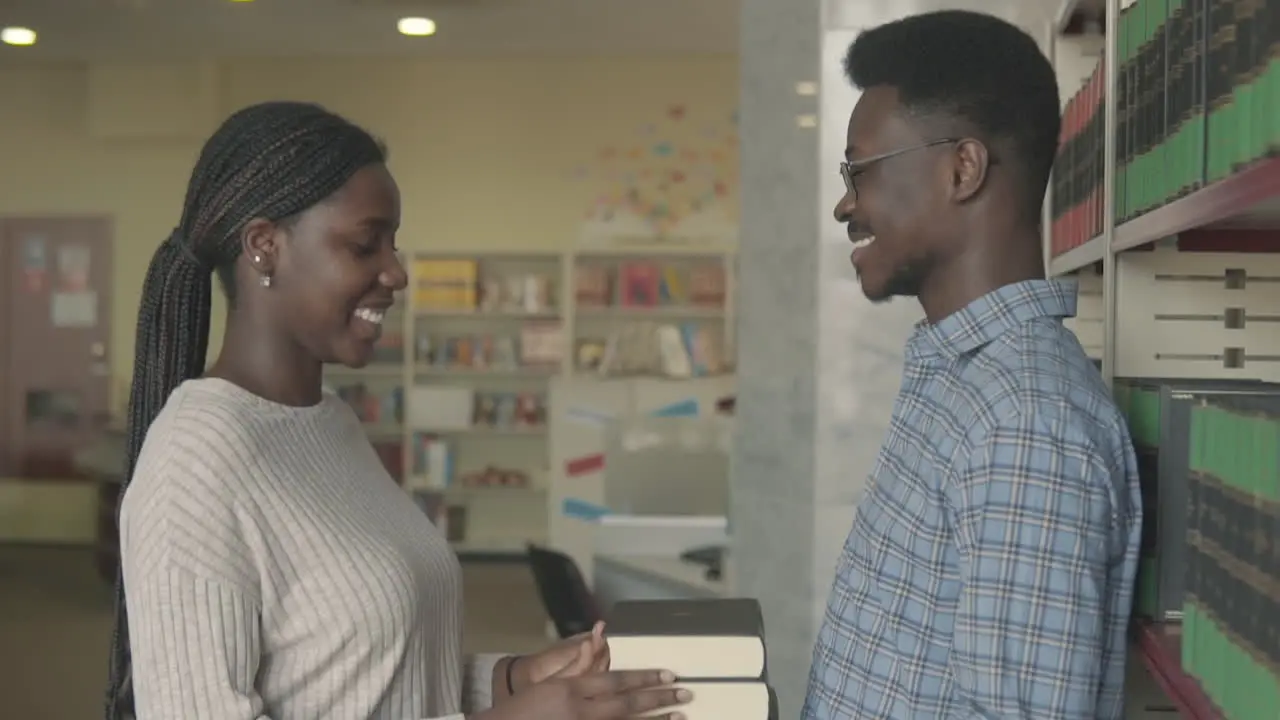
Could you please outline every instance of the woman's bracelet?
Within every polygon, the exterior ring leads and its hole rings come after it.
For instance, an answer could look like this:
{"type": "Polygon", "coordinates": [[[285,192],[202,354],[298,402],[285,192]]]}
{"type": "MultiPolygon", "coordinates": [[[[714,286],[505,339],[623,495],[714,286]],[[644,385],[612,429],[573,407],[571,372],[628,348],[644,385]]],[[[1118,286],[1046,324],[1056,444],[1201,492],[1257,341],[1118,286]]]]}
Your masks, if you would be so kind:
{"type": "Polygon", "coordinates": [[[506,689],[509,695],[514,695],[515,691],[513,681],[513,673],[516,662],[522,657],[518,655],[512,655],[508,661],[505,671],[505,679],[506,689]]]}

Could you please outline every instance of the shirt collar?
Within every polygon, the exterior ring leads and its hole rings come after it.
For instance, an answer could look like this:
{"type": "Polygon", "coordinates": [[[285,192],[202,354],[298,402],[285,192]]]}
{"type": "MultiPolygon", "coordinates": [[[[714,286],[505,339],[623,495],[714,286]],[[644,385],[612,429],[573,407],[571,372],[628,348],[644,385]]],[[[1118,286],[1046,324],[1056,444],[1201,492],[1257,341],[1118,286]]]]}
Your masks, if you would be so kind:
{"type": "Polygon", "coordinates": [[[933,354],[953,358],[973,351],[991,342],[1004,333],[1030,321],[1040,318],[1064,318],[1076,316],[1077,288],[1075,281],[1062,279],[1050,280],[1038,279],[1024,281],[1004,286],[981,297],[935,324],[929,325],[926,320],[918,323],[908,343],[906,357],[919,359],[933,354]]]}

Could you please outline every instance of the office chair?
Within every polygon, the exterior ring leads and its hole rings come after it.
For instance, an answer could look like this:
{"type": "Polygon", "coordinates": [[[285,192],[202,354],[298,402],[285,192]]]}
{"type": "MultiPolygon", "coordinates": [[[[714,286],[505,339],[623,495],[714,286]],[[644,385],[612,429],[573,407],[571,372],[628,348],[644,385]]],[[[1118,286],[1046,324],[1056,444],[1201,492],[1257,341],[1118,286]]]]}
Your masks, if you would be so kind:
{"type": "Polygon", "coordinates": [[[527,549],[529,562],[542,603],[560,638],[567,638],[577,634],[590,631],[594,624],[602,618],[593,595],[574,560],[565,554],[551,549],[528,544],[527,549]]]}

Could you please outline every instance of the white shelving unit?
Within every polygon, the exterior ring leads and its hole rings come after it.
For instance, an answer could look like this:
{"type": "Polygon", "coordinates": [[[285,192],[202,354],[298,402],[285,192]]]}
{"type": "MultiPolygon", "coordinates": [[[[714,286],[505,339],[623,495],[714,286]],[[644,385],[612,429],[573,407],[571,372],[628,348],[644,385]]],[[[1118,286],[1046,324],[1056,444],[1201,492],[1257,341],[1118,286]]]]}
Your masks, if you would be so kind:
{"type": "MultiPolygon", "coordinates": [[[[1051,276],[1079,276],[1081,284],[1080,315],[1074,324],[1084,345],[1102,361],[1104,375],[1109,382],[1116,377],[1247,379],[1280,382],[1280,334],[1273,319],[1280,310],[1280,255],[1261,253],[1179,252],[1178,235],[1197,230],[1280,228],[1280,158],[1264,159],[1151,211],[1118,224],[1114,220],[1117,121],[1115,103],[1106,102],[1104,120],[1103,232],[1078,246],[1052,257],[1052,238],[1046,233],[1046,265],[1051,276]],[[1226,316],[1254,319],[1227,328],[1226,316]]],[[[1122,9],[1132,4],[1129,0],[1105,0],[1106,58],[1116,57],[1117,20],[1122,9]]],[[[1117,62],[1105,64],[1105,97],[1116,98],[1117,62]]],[[[1057,58],[1059,21],[1048,28],[1050,58],[1057,58]]],[[[1081,0],[1067,0],[1059,17],[1065,17],[1081,0]]],[[[1074,88],[1062,87],[1064,94],[1074,93],[1074,88]]]]}
{"type": "MultiPolygon", "coordinates": [[[[442,424],[428,412],[435,396],[421,389],[451,389],[504,396],[508,409],[514,396],[539,397],[545,403],[553,377],[596,376],[599,371],[578,367],[576,352],[579,340],[607,337],[622,326],[641,322],[712,325],[723,339],[724,354],[732,360],[732,305],[733,251],[717,249],[684,250],[631,248],[576,250],[565,252],[418,252],[406,260],[411,279],[398,328],[404,350],[396,362],[379,363],[358,371],[335,371],[333,375],[374,387],[403,387],[403,422],[370,425],[370,430],[400,443],[404,482],[408,489],[442,496],[443,517],[459,554],[484,556],[522,553],[526,542],[546,543],[550,445],[545,404],[540,412],[542,422],[533,424],[475,423],[470,409],[465,420],[457,414],[442,424]],[[577,267],[603,265],[614,271],[623,263],[650,263],[676,269],[711,266],[723,269],[724,306],[717,308],[670,305],[586,307],[577,303],[577,267]],[[417,288],[425,261],[464,261],[475,264],[476,304],[456,308],[425,304],[417,288]],[[497,348],[500,338],[517,338],[514,343],[503,343],[508,359],[519,359],[521,328],[532,323],[559,323],[561,352],[556,362],[536,365],[469,362],[464,355],[497,348]],[[492,279],[541,276],[550,280],[534,308],[487,307],[480,301],[485,287],[500,288],[492,279]],[[446,483],[430,476],[419,450],[426,435],[448,444],[452,478],[446,483]],[[510,485],[482,485],[475,482],[484,471],[521,473],[525,481],[510,485]]],[[[615,288],[609,299],[619,299],[615,288]]]]}
{"type": "MultiPolygon", "coordinates": [[[[1068,19],[1086,4],[1090,15],[1105,13],[1103,72],[1085,91],[1087,98],[1103,97],[1101,143],[1101,195],[1070,221],[1055,243],[1056,214],[1050,202],[1045,212],[1046,269],[1051,276],[1075,276],[1079,282],[1078,315],[1070,325],[1091,355],[1100,360],[1106,381],[1140,379],[1280,382],[1280,185],[1280,132],[1259,133],[1265,127],[1275,128],[1276,118],[1269,115],[1224,115],[1210,94],[1243,96],[1203,80],[1222,60],[1206,61],[1206,54],[1233,32],[1205,30],[1223,22],[1257,22],[1232,13],[1238,8],[1187,0],[1142,0],[1144,7],[1124,13],[1134,0],[1065,0],[1056,20],[1046,28],[1046,51],[1059,67],[1059,79],[1071,74],[1060,63],[1079,59],[1078,48],[1060,37],[1068,19]],[[1157,121],[1167,111],[1180,122],[1165,127],[1170,139],[1145,140],[1131,166],[1123,150],[1139,145],[1134,137],[1122,147],[1118,139],[1124,121],[1115,100],[1136,95],[1132,82],[1143,97],[1170,103],[1156,108],[1157,121]],[[1184,91],[1144,93],[1151,80],[1179,82],[1194,76],[1207,121],[1192,120],[1194,107],[1183,113],[1184,91]],[[1144,73],[1128,74],[1122,86],[1120,67],[1132,61],[1134,46],[1152,42],[1179,43],[1140,61],[1144,73]],[[1178,26],[1186,35],[1160,35],[1173,10],[1213,19],[1178,26]],[[1229,128],[1227,144],[1214,122],[1251,120],[1229,128]],[[1179,53],[1189,40],[1201,45],[1195,52],[1179,53]],[[1203,179],[1184,172],[1203,163],[1203,179]],[[1098,228],[1090,238],[1080,227],[1098,228]],[[1162,202],[1149,202],[1162,194],[1171,196],[1162,202]],[[1230,164],[1228,173],[1216,168],[1230,164]]],[[[1183,670],[1182,629],[1167,617],[1137,621],[1138,655],[1183,716],[1203,720],[1224,717],[1202,685],[1183,670]]],[[[1144,493],[1181,498],[1175,471],[1167,475],[1144,470],[1144,493]]],[[[1162,529],[1156,548],[1144,547],[1144,558],[1176,563],[1186,557],[1180,549],[1169,557],[1162,529]]],[[[1163,527],[1167,506],[1149,500],[1144,522],[1163,527]]],[[[1239,4],[1238,11],[1274,14],[1276,0],[1265,0],[1256,6],[1239,4]]],[[[1271,88],[1254,82],[1256,102],[1274,102],[1271,88]]],[[[1083,119],[1068,112],[1066,124],[1079,129],[1083,119]]],[[[1138,128],[1150,132],[1151,117],[1144,111],[1138,128]]],[[[1275,39],[1275,28],[1267,28],[1271,36],[1255,44],[1265,48],[1275,39]]],[[[1063,83],[1063,95],[1072,96],[1078,88],[1063,83]]],[[[1236,69],[1231,81],[1236,84],[1245,75],[1236,69]]],[[[1067,202],[1080,199],[1077,186],[1067,202]]],[[[1178,533],[1186,530],[1185,524],[1173,524],[1178,533]]],[[[1259,57],[1258,66],[1275,60],[1259,57]]],[[[1251,694],[1243,685],[1233,692],[1251,694]]]]}

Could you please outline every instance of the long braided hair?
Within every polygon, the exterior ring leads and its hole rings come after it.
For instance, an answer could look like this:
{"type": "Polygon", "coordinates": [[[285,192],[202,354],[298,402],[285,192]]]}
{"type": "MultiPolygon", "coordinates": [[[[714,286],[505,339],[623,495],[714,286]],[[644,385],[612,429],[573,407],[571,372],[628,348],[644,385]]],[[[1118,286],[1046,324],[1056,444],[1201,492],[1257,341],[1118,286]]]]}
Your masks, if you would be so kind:
{"type": "MultiPolygon", "coordinates": [[[[216,270],[230,304],[235,305],[235,264],[242,251],[240,233],[249,221],[260,218],[284,224],[339,190],[362,167],[386,161],[385,148],[364,130],[316,105],[297,102],[270,102],[247,107],[228,118],[206,143],[195,166],[186,193],[180,224],[154,254],[145,277],[137,327],[134,368],[128,410],[125,480],[132,478],[146,433],[175,387],[204,373],[209,338],[212,273],[216,270]]],[[[127,618],[122,572],[115,587],[116,613],[105,714],[107,720],[119,720],[134,714],[127,618]]]]}

